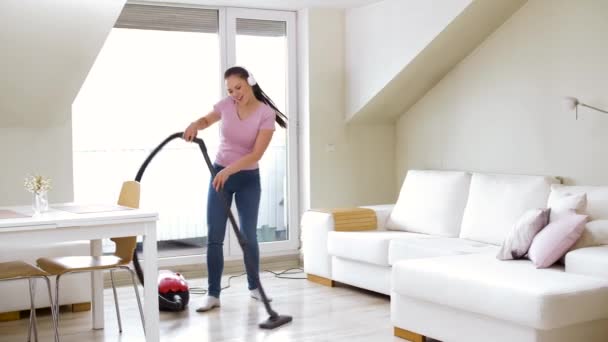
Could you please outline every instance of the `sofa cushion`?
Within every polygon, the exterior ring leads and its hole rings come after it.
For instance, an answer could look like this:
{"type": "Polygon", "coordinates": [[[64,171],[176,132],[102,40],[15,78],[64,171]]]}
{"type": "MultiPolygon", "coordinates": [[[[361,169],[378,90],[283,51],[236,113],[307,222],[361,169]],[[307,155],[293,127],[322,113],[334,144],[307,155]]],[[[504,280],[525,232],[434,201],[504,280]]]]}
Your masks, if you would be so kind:
{"type": "Polygon", "coordinates": [[[608,318],[608,280],[567,273],[558,268],[538,269],[528,260],[500,261],[488,254],[471,254],[467,255],[424,259],[399,261],[393,265],[392,280],[392,292],[402,295],[450,307],[456,309],[484,315],[538,329],[552,329],[578,323],[608,318]]]}
{"type": "Polygon", "coordinates": [[[421,233],[449,237],[454,237],[458,236],[464,208],[467,200],[470,178],[470,174],[465,172],[449,171],[434,171],[410,170],[407,174],[402,186],[397,202],[389,218],[387,225],[388,229],[421,233]]]}
{"type": "Polygon", "coordinates": [[[466,239],[498,245],[502,244],[509,231],[525,211],[532,209],[546,207],[551,184],[559,182],[554,177],[542,176],[512,175],[488,174],[475,173],[472,177],[469,195],[462,222],[460,237],[466,239]]]}
{"type": "Polygon", "coordinates": [[[594,220],[587,223],[581,237],[571,249],[572,250],[589,247],[604,245],[608,245],[608,219],[601,219],[599,220],[594,220]]]}
{"type": "Polygon", "coordinates": [[[389,243],[392,239],[399,238],[405,239],[410,238],[431,238],[430,236],[416,233],[389,231],[340,232],[331,231],[328,236],[328,244],[327,246],[329,255],[340,257],[382,266],[389,266],[388,259],[388,255],[389,243]]]}
{"type": "Polygon", "coordinates": [[[566,194],[586,194],[587,205],[585,214],[588,214],[592,220],[604,219],[608,219],[608,186],[569,186],[558,184],[551,185],[551,191],[550,200],[556,197],[560,197],[566,194]]]}
{"type": "Polygon", "coordinates": [[[453,255],[457,255],[477,253],[491,253],[495,254],[499,247],[493,245],[472,241],[456,238],[446,238],[438,237],[433,239],[423,238],[393,239],[389,243],[389,252],[388,250],[389,264],[392,265],[400,260],[413,259],[435,257],[453,255]]]}
{"type": "Polygon", "coordinates": [[[583,248],[567,253],[565,259],[565,272],[604,278],[608,279],[608,246],[597,246],[595,247],[583,248]]]}

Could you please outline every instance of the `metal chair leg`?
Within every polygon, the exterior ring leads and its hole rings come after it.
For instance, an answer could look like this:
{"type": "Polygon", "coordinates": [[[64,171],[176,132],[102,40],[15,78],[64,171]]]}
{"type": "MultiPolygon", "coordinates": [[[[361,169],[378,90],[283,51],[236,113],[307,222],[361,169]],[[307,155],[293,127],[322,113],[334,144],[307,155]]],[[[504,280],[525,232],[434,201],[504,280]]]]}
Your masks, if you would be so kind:
{"type": "Polygon", "coordinates": [[[30,318],[28,332],[28,337],[27,342],[31,342],[32,329],[34,332],[34,341],[38,342],[37,320],[36,316],[35,299],[35,279],[31,278],[28,278],[28,282],[30,295],[30,318]]]}
{"type": "Polygon", "coordinates": [[[129,267],[122,267],[127,270],[131,275],[132,282],[136,296],[137,301],[143,328],[144,330],[144,335],[145,333],[145,321],[142,306],[140,297],[137,285],[135,278],[135,272],[129,267]]]}
{"type": "Polygon", "coordinates": [[[48,292],[49,299],[51,307],[52,322],[54,330],[55,340],[55,342],[59,342],[59,338],[57,326],[58,314],[55,310],[51,289],[51,285],[50,281],[48,277],[43,277],[46,283],[48,292]]]}
{"type": "Polygon", "coordinates": [[[117,293],[114,280],[113,273],[114,270],[110,270],[110,275],[111,281],[114,297],[115,304],[117,317],[119,329],[119,332],[122,333],[122,329],[121,318],[119,308],[117,293]]]}
{"type": "Polygon", "coordinates": [[[60,320],[59,303],[60,303],[59,298],[59,289],[61,274],[60,274],[56,276],[55,291],[55,328],[57,332],[56,334],[56,338],[58,338],[59,320],[60,320]]]}

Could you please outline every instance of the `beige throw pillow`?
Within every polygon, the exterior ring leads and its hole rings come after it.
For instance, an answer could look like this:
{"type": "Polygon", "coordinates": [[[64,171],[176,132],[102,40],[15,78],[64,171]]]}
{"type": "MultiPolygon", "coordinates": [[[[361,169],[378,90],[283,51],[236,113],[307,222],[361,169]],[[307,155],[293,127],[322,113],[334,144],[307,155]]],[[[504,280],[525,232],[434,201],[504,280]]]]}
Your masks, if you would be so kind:
{"type": "Polygon", "coordinates": [[[549,220],[550,209],[532,209],[525,212],[514,225],[504,241],[497,255],[498,260],[506,260],[521,259],[526,255],[535,236],[548,224],[549,220]]]}

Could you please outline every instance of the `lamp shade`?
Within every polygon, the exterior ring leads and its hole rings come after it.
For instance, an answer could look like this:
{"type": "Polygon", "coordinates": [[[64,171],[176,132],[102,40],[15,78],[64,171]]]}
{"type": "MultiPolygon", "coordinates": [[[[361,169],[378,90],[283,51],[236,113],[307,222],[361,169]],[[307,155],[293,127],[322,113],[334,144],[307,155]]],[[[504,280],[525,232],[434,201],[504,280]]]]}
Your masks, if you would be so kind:
{"type": "Polygon", "coordinates": [[[568,96],[569,97],[564,97],[563,100],[564,107],[568,109],[569,110],[574,110],[580,102],[579,101],[577,98],[568,96]]]}

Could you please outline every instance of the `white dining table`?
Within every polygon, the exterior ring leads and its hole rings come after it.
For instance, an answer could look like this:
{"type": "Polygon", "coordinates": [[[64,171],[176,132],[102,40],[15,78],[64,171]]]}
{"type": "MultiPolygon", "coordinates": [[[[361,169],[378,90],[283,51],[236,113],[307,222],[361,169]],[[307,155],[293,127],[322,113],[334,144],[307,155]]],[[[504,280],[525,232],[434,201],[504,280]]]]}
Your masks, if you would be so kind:
{"type": "MultiPolygon", "coordinates": [[[[9,246],[26,241],[35,244],[40,244],[80,240],[90,240],[90,255],[97,256],[102,255],[102,239],[106,238],[132,236],[143,236],[143,260],[144,282],[148,284],[156,284],[158,275],[157,249],[156,238],[156,222],[159,216],[156,212],[143,209],[134,209],[85,213],[76,213],[52,208],[57,206],[52,205],[48,211],[34,216],[31,207],[0,207],[0,210],[8,210],[29,217],[4,218],[0,219],[0,252],[4,246],[9,246]]],[[[159,307],[157,290],[156,286],[144,286],[144,303],[145,331],[146,341],[153,342],[159,342],[159,307]]],[[[103,276],[102,272],[92,272],[92,313],[93,329],[104,329],[104,313],[103,276]]]]}

